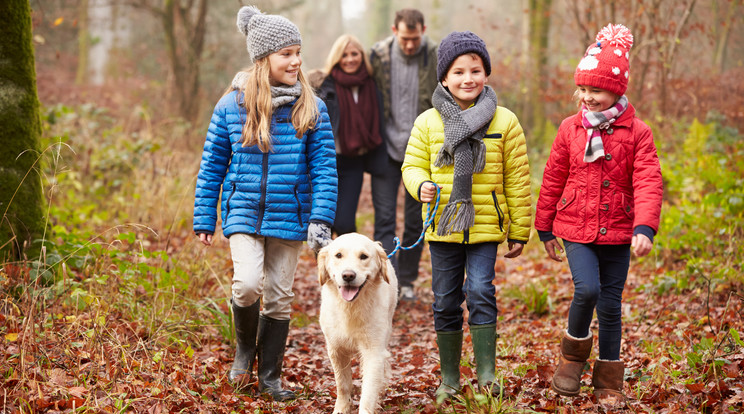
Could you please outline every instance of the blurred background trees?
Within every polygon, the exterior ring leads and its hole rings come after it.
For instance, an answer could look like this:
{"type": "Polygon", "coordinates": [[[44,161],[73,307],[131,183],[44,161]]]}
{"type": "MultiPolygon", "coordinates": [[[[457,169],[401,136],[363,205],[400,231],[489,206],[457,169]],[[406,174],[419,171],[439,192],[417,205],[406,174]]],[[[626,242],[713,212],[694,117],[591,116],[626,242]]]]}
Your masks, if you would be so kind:
{"type": "MultiPolygon", "coordinates": [[[[389,35],[394,11],[404,6],[423,9],[427,20],[427,35],[437,42],[451,30],[473,30],[486,40],[496,69],[491,77],[503,104],[517,111],[524,125],[538,139],[551,134],[550,126],[572,111],[573,69],[599,28],[610,22],[620,22],[631,28],[636,40],[631,56],[630,99],[645,116],[703,115],[714,107],[739,126],[744,122],[744,115],[735,110],[734,102],[720,100],[712,91],[719,80],[736,78],[742,71],[744,51],[743,0],[680,1],[672,0],[637,0],[628,2],[540,0],[482,2],[471,0],[452,2],[413,0],[403,2],[347,0],[259,0],[252,3],[268,13],[281,13],[296,22],[303,33],[304,70],[320,68],[334,39],[345,31],[357,35],[367,46],[389,35]]],[[[242,36],[237,32],[234,21],[237,9],[248,1],[213,2],[194,0],[31,0],[39,71],[44,99],[57,100],[59,94],[78,95],[65,89],[75,85],[130,92],[129,98],[149,107],[160,116],[176,115],[195,123],[206,122],[211,105],[228,84],[233,74],[249,63],[242,36]]]]}
{"type": "MultiPolygon", "coordinates": [[[[503,105],[515,111],[525,128],[534,178],[533,189],[538,192],[544,163],[559,121],[575,112],[573,73],[587,46],[593,42],[596,32],[609,22],[626,24],[634,34],[628,95],[641,118],[653,127],[665,177],[665,223],[657,243],[670,261],[700,251],[728,252],[727,259],[744,250],[744,140],[740,139],[744,121],[744,0],[636,0],[618,3],[598,0],[501,0],[497,1],[385,0],[242,0],[209,2],[202,0],[31,0],[38,89],[44,123],[52,130],[64,127],[63,140],[70,143],[89,178],[74,177],[76,188],[89,189],[97,204],[118,203],[128,197],[141,200],[145,191],[160,195],[154,202],[172,201],[149,211],[128,207],[99,207],[109,215],[96,218],[103,223],[117,213],[121,219],[150,223],[154,216],[170,226],[189,227],[189,211],[179,206],[188,205],[205,131],[213,105],[228,86],[235,73],[249,64],[244,38],[234,25],[238,8],[253,3],[266,13],[281,13],[297,23],[303,35],[303,66],[306,71],[321,67],[334,40],[342,33],[354,33],[367,47],[391,34],[393,15],[398,8],[413,7],[424,11],[428,36],[436,42],[452,30],[471,30],[486,40],[494,69],[489,79],[503,105]],[[156,179],[176,180],[180,187],[169,187],[156,179]],[[696,237],[718,234],[713,243],[696,237]],[[169,152],[163,161],[163,151],[179,151],[178,157],[169,152]],[[113,192],[122,192],[120,198],[109,196],[113,192]]],[[[90,206],[92,210],[86,219],[100,212],[90,206]]]]}

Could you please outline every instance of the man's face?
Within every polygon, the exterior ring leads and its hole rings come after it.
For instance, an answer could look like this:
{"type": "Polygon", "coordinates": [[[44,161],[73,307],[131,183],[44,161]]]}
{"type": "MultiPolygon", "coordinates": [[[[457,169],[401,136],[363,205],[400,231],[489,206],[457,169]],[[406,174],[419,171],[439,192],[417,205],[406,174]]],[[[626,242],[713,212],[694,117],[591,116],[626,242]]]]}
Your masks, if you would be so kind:
{"type": "Polygon", "coordinates": [[[401,49],[406,55],[414,55],[421,45],[422,37],[425,31],[425,27],[417,23],[415,29],[409,29],[405,23],[406,22],[400,21],[397,27],[393,26],[392,31],[396,36],[401,49]]]}

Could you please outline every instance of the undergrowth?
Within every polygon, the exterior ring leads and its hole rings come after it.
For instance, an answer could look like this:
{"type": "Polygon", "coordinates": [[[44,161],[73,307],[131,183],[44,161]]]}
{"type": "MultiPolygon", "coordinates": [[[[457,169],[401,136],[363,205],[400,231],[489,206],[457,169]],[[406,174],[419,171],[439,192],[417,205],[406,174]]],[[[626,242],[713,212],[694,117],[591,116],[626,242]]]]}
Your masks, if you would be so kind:
{"type": "MultiPolygon", "coordinates": [[[[44,146],[48,155],[42,170],[50,229],[48,236],[28,249],[40,254],[0,264],[0,339],[17,351],[0,363],[0,373],[8,384],[25,387],[40,371],[75,365],[75,386],[90,387],[94,369],[103,370],[112,384],[97,384],[117,411],[126,412],[133,400],[113,387],[115,380],[136,371],[142,378],[173,368],[163,365],[167,355],[177,353],[188,359],[206,340],[229,344],[234,335],[228,306],[230,261],[216,249],[202,250],[191,233],[190,224],[194,181],[203,137],[186,124],[168,121],[153,124],[144,108],[135,108],[127,121],[116,120],[92,104],[74,108],[58,105],[44,110],[44,146]],[[93,367],[90,360],[99,358],[106,362],[93,367]]],[[[690,294],[717,297],[732,289],[721,315],[726,316],[743,298],[734,293],[744,285],[741,259],[744,255],[744,143],[740,132],[724,126],[726,122],[713,114],[708,120],[654,126],[665,186],[662,222],[652,255],[639,261],[653,277],[634,289],[655,297],[690,294]]],[[[673,378],[693,391],[713,378],[727,378],[731,356],[743,347],[740,327],[713,324],[720,314],[701,320],[678,320],[673,342],[647,338],[637,341],[652,362],[626,371],[627,380],[639,401],[649,397],[649,385],[673,378]]],[[[533,319],[563,317],[553,314],[556,305],[567,300],[550,289],[555,279],[538,278],[509,288],[500,295],[522,305],[533,319]]],[[[438,412],[511,412],[516,402],[478,393],[468,386],[465,391],[438,412]]],[[[539,363],[500,366],[500,375],[527,379],[538,377],[545,368],[539,363]]],[[[500,341],[503,350],[519,349],[529,331],[500,341]]],[[[630,323],[653,323],[652,316],[637,312],[629,316],[630,323]]],[[[215,370],[219,361],[209,361],[193,370],[215,370]]],[[[163,395],[162,385],[150,385],[151,396],[163,395]]],[[[300,327],[315,323],[306,317],[292,322],[300,327]]],[[[31,399],[16,405],[30,408],[31,399]]],[[[531,247],[542,255],[542,246],[531,247]]],[[[699,408],[711,402],[699,401],[699,408]]],[[[539,184],[539,173],[532,180],[539,184]]]]}

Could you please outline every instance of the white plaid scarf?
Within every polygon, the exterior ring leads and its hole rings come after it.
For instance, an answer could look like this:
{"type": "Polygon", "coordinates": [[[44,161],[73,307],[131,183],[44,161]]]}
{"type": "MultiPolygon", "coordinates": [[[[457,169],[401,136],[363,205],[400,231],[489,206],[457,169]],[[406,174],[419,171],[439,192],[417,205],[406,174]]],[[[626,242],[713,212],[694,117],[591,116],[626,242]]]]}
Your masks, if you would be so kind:
{"type": "Polygon", "coordinates": [[[591,163],[605,155],[600,130],[606,129],[620,117],[626,110],[628,105],[628,99],[624,94],[615,104],[606,110],[599,112],[592,112],[582,105],[582,126],[587,130],[587,140],[584,157],[584,162],[591,163]]]}

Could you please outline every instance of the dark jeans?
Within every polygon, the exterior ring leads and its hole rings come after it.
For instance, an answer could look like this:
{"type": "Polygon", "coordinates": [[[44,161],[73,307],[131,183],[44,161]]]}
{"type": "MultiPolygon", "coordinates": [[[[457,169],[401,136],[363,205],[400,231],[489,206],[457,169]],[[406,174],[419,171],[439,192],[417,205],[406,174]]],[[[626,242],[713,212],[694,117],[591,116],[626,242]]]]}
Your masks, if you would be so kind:
{"type": "Polygon", "coordinates": [[[472,325],[496,324],[498,312],[493,282],[495,275],[495,262],[497,257],[498,243],[493,242],[489,243],[466,244],[439,242],[429,242],[432,267],[432,288],[434,295],[434,302],[432,306],[436,331],[457,331],[462,329],[464,319],[461,304],[465,300],[469,311],[468,323],[472,325]]]}
{"type": "Polygon", "coordinates": [[[607,245],[585,244],[563,241],[575,288],[574,295],[569,311],[568,324],[568,333],[575,338],[588,337],[595,307],[599,326],[598,338],[600,360],[619,360],[622,331],[621,317],[622,313],[621,307],[622,295],[629,268],[630,256],[630,245],[607,245]]]}
{"type": "MultiPolygon", "coordinates": [[[[374,183],[375,177],[384,176],[386,165],[379,165],[387,162],[387,156],[385,147],[381,146],[361,156],[349,157],[337,154],[338,193],[336,213],[333,230],[339,235],[357,231],[356,222],[356,215],[365,172],[371,173],[374,183]]],[[[382,196],[373,184],[371,192],[376,217],[381,213],[379,209],[384,206],[377,200],[382,196]]]]}
{"type": "MultiPolygon", "coordinates": [[[[396,229],[396,217],[398,193],[401,185],[402,171],[401,173],[402,162],[397,162],[388,157],[388,165],[384,175],[372,176],[371,184],[375,214],[375,232],[374,239],[381,242],[383,247],[388,254],[395,248],[394,240],[396,229]]],[[[419,263],[423,247],[423,242],[410,250],[400,250],[390,259],[396,271],[400,286],[411,286],[418,276],[419,263]]],[[[423,229],[422,204],[416,200],[404,189],[405,194],[404,213],[404,229],[400,245],[408,247],[417,241],[423,229]]]]}

